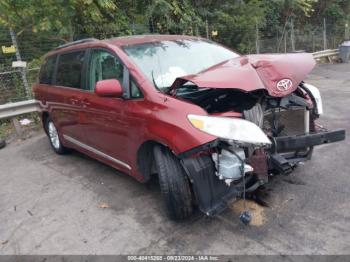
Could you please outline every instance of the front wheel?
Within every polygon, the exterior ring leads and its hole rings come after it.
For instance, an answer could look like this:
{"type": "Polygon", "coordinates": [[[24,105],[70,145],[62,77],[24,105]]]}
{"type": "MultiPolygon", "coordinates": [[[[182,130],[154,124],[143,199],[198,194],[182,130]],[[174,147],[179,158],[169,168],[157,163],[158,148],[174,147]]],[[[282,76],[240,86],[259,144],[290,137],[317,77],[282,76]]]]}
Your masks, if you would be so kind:
{"type": "Polygon", "coordinates": [[[189,180],[181,164],[177,158],[166,148],[161,146],[156,146],[154,149],[154,155],[156,163],[156,167],[159,178],[160,187],[165,203],[167,213],[170,218],[174,220],[183,220],[187,218],[192,214],[193,210],[193,200],[189,180]]]}
{"type": "Polygon", "coordinates": [[[53,122],[49,117],[46,121],[45,126],[46,131],[51,145],[54,150],[57,154],[64,154],[68,152],[68,149],[62,145],[57,129],[53,122]]]}

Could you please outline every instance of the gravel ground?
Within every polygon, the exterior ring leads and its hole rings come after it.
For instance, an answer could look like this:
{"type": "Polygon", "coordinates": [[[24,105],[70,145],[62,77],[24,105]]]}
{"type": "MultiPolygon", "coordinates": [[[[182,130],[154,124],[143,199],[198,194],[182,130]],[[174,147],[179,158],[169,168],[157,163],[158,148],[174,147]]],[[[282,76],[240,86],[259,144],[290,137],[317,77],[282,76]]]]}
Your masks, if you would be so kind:
{"type": "MultiPolygon", "coordinates": [[[[315,150],[313,159],[298,168],[292,175],[276,177],[269,185],[263,197],[270,207],[263,207],[249,201],[249,205],[254,215],[254,223],[250,226],[244,226],[238,219],[241,203],[236,203],[217,218],[207,218],[198,212],[192,219],[183,223],[175,223],[167,219],[162,208],[161,196],[157,186],[140,184],[131,178],[77,152],[64,156],[55,155],[50,148],[48,141],[42,131],[26,141],[15,141],[0,151],[0,254],[212,254],[350,254],[350,248],[350,181],[349,172],[350,162],[349,139],[339,143],[319,147],[315,150]]],[[[320,122],[330,129],[345,128],[350,135],[350,116],[348,112],[348,106],[350,99],[350,64],[319,65],[310,76],[308,82],[320,87],[324,102],[325,113],[320,122]]]]}

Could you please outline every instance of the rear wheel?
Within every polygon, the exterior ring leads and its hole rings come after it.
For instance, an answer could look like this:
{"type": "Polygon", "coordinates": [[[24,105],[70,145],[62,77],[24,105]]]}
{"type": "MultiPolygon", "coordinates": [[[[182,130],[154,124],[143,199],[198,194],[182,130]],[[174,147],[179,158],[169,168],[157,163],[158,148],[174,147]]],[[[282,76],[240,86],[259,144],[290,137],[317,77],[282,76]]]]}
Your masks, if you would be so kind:
{"type": "Polygon", "coordinates": [[[52,120],[48,117],[45,124],[45,129],[46,129],[49,140],[52,147],[57,154],[64,154],[68,152],[68,149],[62,145],[57,129],[52,120]]]}
{"type": "Polygon", "coordinates": [[[156,167],[159,178],[159,182],[161,191],[165,202],[167,213],[170,218],[174,220],[182,220],[188,218],[192,214],[193,210],[193,200],[189,181],[185,172],[181,164],[177,158],[166,148],[161,146],[156,146],[154,149],[154,155],[156,163],[156,167]]]}

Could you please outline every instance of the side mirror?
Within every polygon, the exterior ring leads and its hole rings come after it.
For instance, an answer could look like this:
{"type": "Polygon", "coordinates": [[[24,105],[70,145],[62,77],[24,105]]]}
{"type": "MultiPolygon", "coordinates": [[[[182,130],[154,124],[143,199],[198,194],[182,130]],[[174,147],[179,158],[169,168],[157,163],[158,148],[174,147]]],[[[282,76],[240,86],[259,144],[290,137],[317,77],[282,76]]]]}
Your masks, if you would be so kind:
{"type": "Polygon", "coordinates": [[[115,79],[108,79],[106,80],[102,80],[97,82],[95,86],[95,94],[102,97],[122,97],[123,91],[122,87],[119,81],[115,79]]]}

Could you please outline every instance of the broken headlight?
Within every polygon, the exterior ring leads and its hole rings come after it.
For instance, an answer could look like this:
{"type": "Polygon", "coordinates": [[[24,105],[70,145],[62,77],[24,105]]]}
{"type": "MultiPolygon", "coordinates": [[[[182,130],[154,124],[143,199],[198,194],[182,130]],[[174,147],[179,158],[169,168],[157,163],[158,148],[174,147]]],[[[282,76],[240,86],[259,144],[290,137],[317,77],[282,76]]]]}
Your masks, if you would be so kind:
{"type": "Polygon", "coordinates": [[[260,146],[268,146],[272,143],[265,134],[258,126],[251,122],[243,119],[237,118],[229,118],[221,117],[207,116],[193,115],[191,114],[187,117],[194,127],[204,132],[217,137],[232,141],[238,144],[248,144],[260,146]]]}
{"type": "Polygon", "coordinates": [[[323,107],[322,100],[320,92],[318,88],[310,84],[304,83],[303,85],[311,94],[314,98],[316,103],[317,114],[322,115],[323,113],[323,107]]]}

